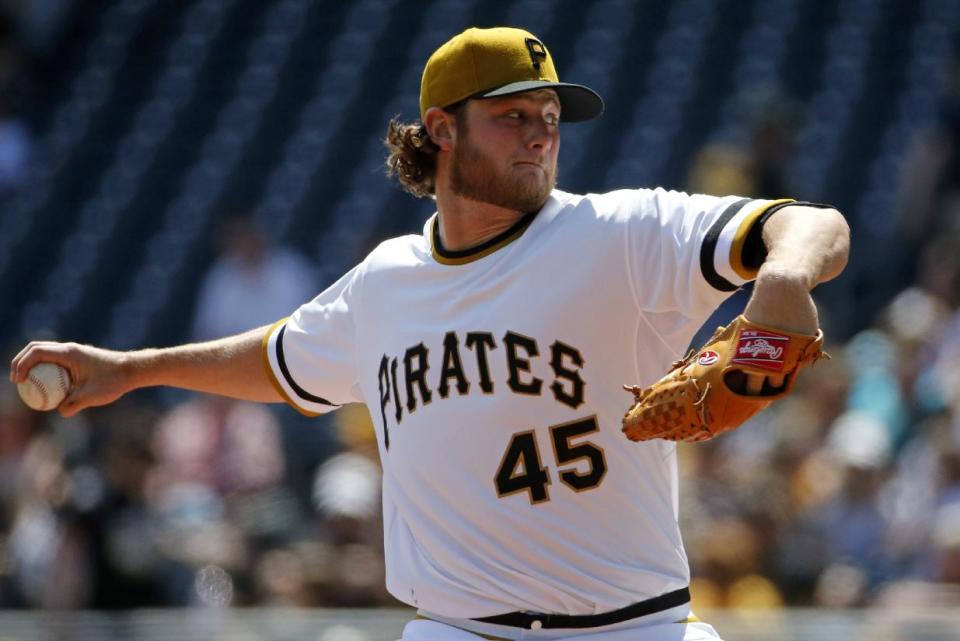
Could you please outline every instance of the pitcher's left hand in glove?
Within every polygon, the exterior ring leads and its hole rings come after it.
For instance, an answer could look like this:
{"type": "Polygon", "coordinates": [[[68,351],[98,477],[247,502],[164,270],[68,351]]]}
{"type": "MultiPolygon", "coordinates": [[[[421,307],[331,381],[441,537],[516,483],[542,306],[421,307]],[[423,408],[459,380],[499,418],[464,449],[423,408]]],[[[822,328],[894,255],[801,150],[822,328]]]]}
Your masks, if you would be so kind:
{"type": "Polygon", "coordinates": [[[822,351],[823,335],[821,331],[815,336],[794,333],[751,323],[742,315],[725,327],[720,327],[702,348],[691,352],[683,359],[675,363],[668,374],[648,388],[623,386],[634,394],[634,403],[623,418],[623,431],[633,442],[659,438],[674,441],[702,441],[735,428],[771,403],[790,393],[797,375],[801,369],[828,355],[822,351]],[[745,380],[748,375],[784,375],[784,385],[772,390],[767,381],[759,394],[747,394],[745,380]]]}

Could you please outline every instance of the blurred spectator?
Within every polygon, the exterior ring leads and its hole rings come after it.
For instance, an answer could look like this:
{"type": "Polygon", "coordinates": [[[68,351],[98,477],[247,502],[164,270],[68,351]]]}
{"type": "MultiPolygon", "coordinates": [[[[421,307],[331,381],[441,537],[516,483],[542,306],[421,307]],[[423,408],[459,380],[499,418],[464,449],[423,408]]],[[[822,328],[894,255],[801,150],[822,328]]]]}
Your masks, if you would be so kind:
{"type": "Polygon", "coordinates": [[[815,592],[816,603],[828,607],[848,607],[865,605],[872,589],[891,576],[887,552],[889,525],[879,500],[892,452],[891,440],[887,427],[875,416],[864,412],[850,411],[838,418],[831,429],[826,446],[841,475],[837,491],[828,501],[809,516],[818,538],[823,546],[827,566],[819,576],[815,592]]]}
{"type": "MultiPolygon", "coordinates": [[[[861,418],[865,421],[871,418],[877,421],[876,429],[883,432],[890,441],[899,441],[904,432],[908,409],[902,393],[898,372],[904,358],[904,346],[896,344],[884,331],[869,330],[854,336],[847,348],[847,356],[853,376],[847,402],[848,409],[864,414],[861,418]]],[[[862,430],[859,435],[871,435],[870,431],[862,430]]],[[[839,428],[846,429],[848,424],[842,424],[839,428]]]]}
{"type": "Polygon", "coordinates": [[[165,493],[178,486],[197,485],[208,487],[220,496],[237,496],[275,487],[282,480],[284,464],[276,421],[264,405],[236,401],[223,397],[198,395],[187,402],[174,407],[159,419],[154,438],[154,450],[158,463],[152,474],[151,491],[165,493]]]}
{"type": "Polygon", "coordinates": [[[80,514],[87,541],[87,550],[92,566],[90,607],[105,609],[148,607],[164,600],[158,578],[164,575],[166,561],[161,551],[156,516],[151,513],[146,494],[147,482],[155,460],[150,448],[150,437],[155,414],[128,400],[96,412],[95,452],[75,461],[71,475],[74,507],[80,514]]]}
{"type": "Polygon", "coordinates": [[[955,57],[942,89],[938,118],[932,126],[918,132],[907,154],[896,212],[900,239],[913,247],[940,232],[955,233],[960,230],[960,57],[955,57]]]}
{"type": "Polygon", "coordinates": [[[767,198],[780,198],[791,195],[792,191],[786,180],[786,166],[791,156],[796,128],[796,119],[793,105],[777,91],[757,89],[746,93],[739,101],[745,139],[708,144],[695,154],[688,173],[686,188],[689,192],[722,195],[734,194],[746,197],[767,198]]]}
{"type": "Polygon", "coordinates": [[[920,248],[915,271],[915,286],[932,297],[933,304],[953,309],[960,305],[960,253],[956,252],[960,244],[960,234],[951,233],[940,235],[935,234],[920,248]]]}
{"type": "Polygon", "coordinates": [[[4,526],[8,525],[12,517],[8,511],[14,504],[17,494],[17,480],[23,463],[25,451],[40,430],[40,414],[32,411],[19,399],[13,386],[7,385],[0,392],[0,502],[0,519],[4,526]]]}
{"type": "Polygon", "coordinates": [[[775,198],[793,195],[793,187],[786,182],[787,166],[792,157],[798,124],[797,107],[782,91],[770,87],[756,87],[744,97],[744,113],[748,123],[750,156],[754,185],[754,193],[745,195],[767,198],[775,198]]]}
{"type": "Polygon", "coordinates": [[[727,145],[707,145],[695,155],[687,180],[687,190],[692,193],[702,193],[715,195],[732,194],[747,196],[756,193],[757,185],[749,156],[735,147],[727,145]]]}
{"type": "Polygon", "coordinates": [[[960,585],[960,501],[947,504],[936,512],[933,523],[931,560],[934,574],[931,578],[936,581],[960,585]]]}
{"type": "Polygon", "coordinates": [[[235,334],[276,321],[287,316],[318,293],[317,271],[314,265],[305,257],[289,248],[272,246],[253,218],[245,215],[226,220],[220,231],[220,256],[204,278],[198,297],[193,325],[193,337],[197,340],[212,339],[235,334]]]}
{"type": "MultiPolygon", "coordinates": [[[[297,504],[283,484],[284,462],[278,422],[266,406],[212,396],[197,396],[169,410],[157,423],[153,443],[156,465],[150,472],[148,495],[161,527],[165,554],[180,567],[182,577],[211,564],[229,573],[244,574],[259,550],[295,531],[300,516],[297,504]]],[[[186,603],[193,585],[184,581],[170,586],[177,600],[186,603]]],[[[240,589],[240,599],[250,597],[240,589]]]]}
{"type": "Polygon", "coordinates": [[[339,439],[344,447],[344,451],[331,457],[318,468],[313,490],[314,501],[320,513],[332,522],[343,521],[335,540],[339,542],[351,542],[365,539],[367,528],[362,525],[377,521],[380,511],[381,471],[375,433],[367,408],[359,404],[351,404],[341,409],[336,415],[335,423],[339,439]]]}
{"type": "Polygon", "coordinates": [[[335,419],[337,433],[345,451],[331,457],[318,468],[313,490],[315,505],[324,519],[336,561],[331,570],[328,598],[336,605],[353,606],[373,602],[392,602],[384,587],[384,569],[382,553],[381,485],[382,479],[378,449],[372,422],[365,406],[354,403],[339,410],[335,419]]]}
{"type": "Polygon", "coordinates": [[[15,604],[48,609],[80,608],[84,606],[89,596],[90,570],[83,548],[82,533],[69,511],[70,481],[63,448],[50,434],[44,434],[32,440],[25,451],[17,482],[17,493],[8,542],[8,552],[12,583],[16,591],[15,604]]]}

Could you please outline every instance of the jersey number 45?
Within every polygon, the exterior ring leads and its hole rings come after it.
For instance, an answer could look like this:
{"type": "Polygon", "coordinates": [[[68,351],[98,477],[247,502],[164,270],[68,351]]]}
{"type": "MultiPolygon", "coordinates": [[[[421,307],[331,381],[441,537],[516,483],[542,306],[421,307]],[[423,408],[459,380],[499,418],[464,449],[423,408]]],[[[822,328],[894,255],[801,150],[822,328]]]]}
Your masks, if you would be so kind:
{"type": "MultiPolygon", "coordinates": [[[[600,431],[596,415],[571,422],[548,427],[560,481],[575,492],[591,490],[600,485],[608,469],[603,449],[588,440],[577,442],[573,440],[588,434],[600,431]]],[[[513,433],[498,469],[495,478],[496,491],[500,497],[526,491],[532,505],[550,500],[548,488],[551,483],[550,470],[543,465],[534,430],[513,433]]]]}

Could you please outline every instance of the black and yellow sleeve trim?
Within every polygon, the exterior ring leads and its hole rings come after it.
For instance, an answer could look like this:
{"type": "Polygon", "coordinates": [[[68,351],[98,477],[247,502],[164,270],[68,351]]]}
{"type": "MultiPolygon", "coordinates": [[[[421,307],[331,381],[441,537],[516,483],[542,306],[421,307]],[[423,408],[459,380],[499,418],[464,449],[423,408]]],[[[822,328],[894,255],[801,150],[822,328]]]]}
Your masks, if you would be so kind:
{"type": "Polygon", "coordinates": [[[765,203],[749,212],[739,224],[734,236],[729,255],[730,264],[733,270],[744,280],[752,280],[755,276],[766,255],[766,248],[762,239],[762,222],[769,218],[769,214],[785,206],[796,203],[793,199],[781,199],[765,203]]]}
{"type": "Polygon", "coordinates": [[[437,214],[431,219],[430,230],[432,257],[439,263],[446,265],[463,265],[480,259],[493,253],[516,240],[524,233],[536,217],[537,212],[532,212],[525,215],[510,228],[476,247],[464,250],[452,251],[444,249],[441,240],[437,214]]]}
{"type": "Polygon", "coordinates": [[[310,394],[301,388],[292,378],[287,367],[282,348],[282,340],[288,318],[283,318],[273,324],[264,336],[261,346],[261,351],[265,370],[273,387],[286,402],[302,414],[311,417],[319,416],[319,414],[304,409],[292,399],[278,379],[270,360],[270,348],[271,338],[276,332],[275,351],[276,361],[281,374],[292,390],[300,397],[305,400],[331,406],[336,405],[322,398],[310,394]]]}

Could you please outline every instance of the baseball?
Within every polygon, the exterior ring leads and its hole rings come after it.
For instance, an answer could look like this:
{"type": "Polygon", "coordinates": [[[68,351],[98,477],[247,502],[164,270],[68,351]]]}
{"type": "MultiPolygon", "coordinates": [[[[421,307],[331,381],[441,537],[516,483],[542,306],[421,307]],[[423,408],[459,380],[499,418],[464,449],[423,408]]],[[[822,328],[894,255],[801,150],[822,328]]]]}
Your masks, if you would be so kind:
{"type": "Polygon", "coordinates": [[[18,385],[18,393],[26,405],[35,410],[42,411],[48,411],[57,408],[67,395],[70,387],[70,378],[68,372],[61,366],[51,363],[39,363],[29,370],[28,379],[18,385]]]}

